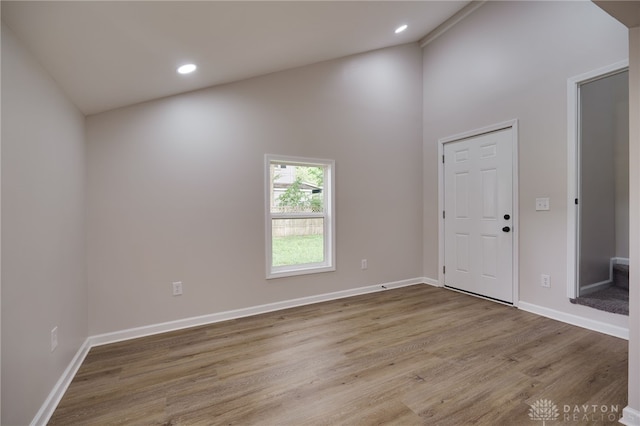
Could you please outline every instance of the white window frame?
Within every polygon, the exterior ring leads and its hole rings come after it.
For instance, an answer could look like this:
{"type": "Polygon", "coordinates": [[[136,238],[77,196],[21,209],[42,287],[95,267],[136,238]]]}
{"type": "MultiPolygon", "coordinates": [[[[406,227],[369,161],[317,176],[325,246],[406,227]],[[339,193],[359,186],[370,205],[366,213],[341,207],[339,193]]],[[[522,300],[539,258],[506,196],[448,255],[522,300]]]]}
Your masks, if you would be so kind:
{"type": "Polygon", "coordinates": [[[335,184],[334,180],[335,168],[335,160],[265,154],[265,220],[266,278],[269,279],[335,271],[335,184]],[[270,167],[272,163],[300,166],[322,167],[325,171],[323,192],[324,212],[314,212],[300,213],[296,212],[276,213],[271,213],[271,180],[270,167]],[[323,231],[324,261],[316,263],[277,266],[273,266],[272,241],[272,225],[273,219],[296,219],[299,218],[323,218],[323,231]]]}

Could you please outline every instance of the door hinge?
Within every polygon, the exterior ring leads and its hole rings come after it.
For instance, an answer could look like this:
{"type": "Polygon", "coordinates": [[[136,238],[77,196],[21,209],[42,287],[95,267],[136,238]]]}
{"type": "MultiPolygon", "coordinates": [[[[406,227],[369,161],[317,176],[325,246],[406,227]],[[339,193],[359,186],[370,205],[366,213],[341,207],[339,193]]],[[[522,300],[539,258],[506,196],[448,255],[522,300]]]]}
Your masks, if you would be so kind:
{"type": "Polygon", "coordinates": [[[575,198],[575,205],[578,205],[578,198],[575,198]]]}
{"type": "Polygon", "coordinates": [[[443,266],[443,274],[446,274],[446,266],[443,266]]]}
{"type": "Polygon", "coordinates": [[[443,211],[442,218],[445,219],[446,215],[444,209],[443,211]]]}
{"type": "Polygon", "coordinates": [[[444,165],[445,161],[445,157],[446,156],[442,155],[442,162],[444,165]]]}

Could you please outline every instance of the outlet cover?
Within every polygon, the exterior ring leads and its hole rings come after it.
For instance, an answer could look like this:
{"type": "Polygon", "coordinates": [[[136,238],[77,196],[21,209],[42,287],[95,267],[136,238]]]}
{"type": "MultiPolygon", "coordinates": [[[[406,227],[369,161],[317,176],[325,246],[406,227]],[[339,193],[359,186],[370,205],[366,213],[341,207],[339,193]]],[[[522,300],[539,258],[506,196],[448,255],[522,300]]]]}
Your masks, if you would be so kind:
{"type": "Polygon", "coordinates": [[[183,294],[183,286],[182,282],[173,282],[172,285],[173,292],[173,296],[178,296],[183,294]]]}
{"type": "Polygon", "coordinates": [[[550,276],[545,274],[542,274],[541,277],[541,286],[543,287],[550,288],[550,276]]]}
{"type": "Polygon", "coordinates": [[[549,198],[536,198],[536,211],[546,211],[550,210],[550,203],[549,198]]]}

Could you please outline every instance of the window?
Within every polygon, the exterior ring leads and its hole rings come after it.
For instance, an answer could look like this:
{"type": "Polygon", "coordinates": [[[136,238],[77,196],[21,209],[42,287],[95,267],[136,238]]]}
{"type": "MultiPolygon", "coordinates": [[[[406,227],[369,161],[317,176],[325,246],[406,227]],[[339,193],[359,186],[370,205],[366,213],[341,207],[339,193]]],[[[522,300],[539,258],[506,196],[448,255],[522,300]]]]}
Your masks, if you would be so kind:
{"type": "Polygon", "coordinates": [[[335,256],[333,174],[335,165],[333,160],[326,160],[266,155],[266,236],[267,278],[273,278],[330,271],[335,270],[335,256]]]}

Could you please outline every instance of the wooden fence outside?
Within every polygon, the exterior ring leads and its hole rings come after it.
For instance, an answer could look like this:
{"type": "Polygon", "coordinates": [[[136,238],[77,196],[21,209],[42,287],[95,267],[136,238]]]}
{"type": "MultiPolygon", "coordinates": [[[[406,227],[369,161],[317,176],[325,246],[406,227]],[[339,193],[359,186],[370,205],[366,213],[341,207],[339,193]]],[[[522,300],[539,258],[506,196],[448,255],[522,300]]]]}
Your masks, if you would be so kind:
{"type": "Polygon", "coordinates": [[[323,218],[310,218],[308,219],[280,219],[272,221],[272,233],[273,237],[301,236],[306,235],[319,235],[323,234],[323,218]]]}

